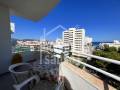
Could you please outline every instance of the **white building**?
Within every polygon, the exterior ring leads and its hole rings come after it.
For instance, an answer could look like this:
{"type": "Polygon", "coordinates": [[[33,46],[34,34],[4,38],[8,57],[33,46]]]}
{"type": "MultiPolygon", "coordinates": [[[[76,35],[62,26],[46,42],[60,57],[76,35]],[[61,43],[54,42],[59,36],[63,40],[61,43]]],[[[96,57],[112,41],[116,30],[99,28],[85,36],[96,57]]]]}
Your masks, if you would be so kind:
{"type": "Polygon", "coordinates": [[[116,47],[118,49],[120,46],[120,41],[116,40],[115,40],[111,43],[100,43],[99,47],[102,48],[104,48],[104,45],[108,45],[110,47],[116,47]]]}
{"type": "Polygon", "coordinates": [[[85,45],[92,44],[93,38],[86,36],[85,39],[85,45]]]}
{"type": "Polygon", "coordinates": [[[78,55],[80,53],[84,52],[84,47],[85,33],[85,29],[69,28],[68,30],[63,32],[63,40],[64,44],[69,44],[71,47],[71,51],[73,55],[78,55]]]}
{"type": "Polygon", "coordinates": [[[85,43],[84,46],[85,44],[84,48],[84,52],[88,54],[92,54],[93,50],[92,43],[93,39],[91,37],[87,37],[86,35],[85,39],[85,43]]]}
{"type": "Polygon", "coordinates": [[[57,38],[55,44],[62,45],[63,45],[63,40],[58,38],[58,40],[57,38]]]}
{"type": "Polygon", "coordinates": [[[64,53],[65,56],[68,56],[70,51],[70,46],[67,44],[62,44],[64,45],[59,44],[58,46],[57,44],[53,46],[55,55],[54,54],[55,57],[60,58],[62,53],[64,53]]]}
{"type": "Polygon", "coordinates": [[[17,40],[17,45],[20,46],[38,46],[42,43],[41,42],[36,40],[37,41],[27,41],[21,40],[17,40]]]}

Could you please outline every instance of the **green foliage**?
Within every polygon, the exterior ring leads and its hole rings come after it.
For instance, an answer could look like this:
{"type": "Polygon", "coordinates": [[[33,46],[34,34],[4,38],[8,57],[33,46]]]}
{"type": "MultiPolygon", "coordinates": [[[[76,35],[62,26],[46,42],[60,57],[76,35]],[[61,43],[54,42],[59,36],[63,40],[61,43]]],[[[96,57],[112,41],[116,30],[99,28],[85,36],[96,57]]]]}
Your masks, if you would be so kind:
{"type": "Polygon", "coordinates": [[[109,46],[105,44],[104,47],[104,51],[111,52],[115,51],[116,53],[117,51],[116,47],[109,47],[109,46]]]}
{"type": "Polygon", "coordinates": [[[111,52],[107,54],[107,57],[112,59],[119,60],[120,62],[120,54],[116,52],[111,52]]]}
{"type": "Polygon", "coordinates": [[[106,57],[106,53],[100,50],[93,52],[93,54],[98,56],[105,57],[106,57]]]}
{"type": "Polygon", "coordinates": [[[96,63],[97,67],[101,68],[105,70],[106,70],[106,68],[108,64],[108,63],[96,60],[96,63]]]}
{"type": "MultiPolygon", "coordinates": [[[[93,59],[89,62],[88,63],[94,66],[104,70],[111,73],[115,74],[119,76],[120,74],[120,66],[118,65],[117,65],[110,63],[98,60],[94,59],[93,59]]],[[[94,51],[94,53],[92,54],[99,56],[108,58],[116,60],[119,60],[120,62],[120,48],[118,48],[118,50],[114,47],[110,47],[106,45],[105,44],[104,50],[98,50],[94,51]]],[[[109,82],[110,84],[117,88],[120,88],[119,84],[120,86],[120,83],[119,83],[115,81],[110,79],[109,82]]],[[[98,76],[101,76],[101,74],[97,73],[98,76]]]]}
{"type": "MultiPolygon", "coordinates": [[[[120,60],[120,53],[119,53],[116,51],[111,51],[107,52],[102,50],[98,50],[94,52],[93,53],[93,54],[99,56],[108,58],[118,60],[120,60]]],[[[113,47],[112,49],[114,50],[113,47]]]]}
{"type": "Polygon", "coordinates": [[[80,64],[79,67],[79,68],[83,69],[84,65],[80,64]]]}
{"type": "Polygon", "coordinates": [[[117,51],[116,47],[109,47],[109,52],[113,52],[113,51],[117,52],[117,51]]]}
{"type": "MultiPolygon", "coordinates": [[[[94,59],[93,58],[91,62],[93,62],[91,64],[97,67],[107,71],[109,72],[113,72],[112,73],[120,75],[120,67],[116,65],[106,62],[101,61],[94,59]],[[113,70],[113,68],[114,68],[114,69],[113,70]]],[[[92,54],[99,56],[108,58],[118,60],[120,61],[120,53],[116,52],[118,51],[113,51],[109,52],[102,50],[98,50],[96,51],[92,54]]]]}
{"type": "Polygon", "coordinates": [[[109,47],[106,43],[104,46],[104,51],[109,51],[109,47]]]}
{"type": "Polygon", "coordinates": [[[22,55],[18,53],[14,54],[16,55],[13,55],[12,59],[11,64],[15,64],[20,63],[23,61],[22,55]]]}

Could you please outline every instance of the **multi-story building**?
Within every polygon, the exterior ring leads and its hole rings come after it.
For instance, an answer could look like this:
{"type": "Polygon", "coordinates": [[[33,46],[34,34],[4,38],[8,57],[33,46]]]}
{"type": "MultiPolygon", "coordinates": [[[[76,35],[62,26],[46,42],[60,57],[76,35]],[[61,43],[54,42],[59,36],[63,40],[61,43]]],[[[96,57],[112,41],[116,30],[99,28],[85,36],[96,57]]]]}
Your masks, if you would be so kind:
{"type": "Polygon", "coordinates": [[[80,53],[84,52],[84,45],[85,33],[85,29],[73,28],[69,28],[69,30],[63,32],[63,40],[64,44],[69,44],[71,47],[71,51],[73,55],[78,55],[80,53]]]}
{"type": "Polygon", "coordinates": [[[92,43],[93,39],[91,37],[87,37],[86,35],[85,39],[85,43],[84,46],[85,44],[84,48],[84,52],[87,54],[92,54],[94,47],[93,49],[92,43]]]}
{"type": "Polygon", "coordinates": [[[70,51],[70,47],[69,44],[65,43],[67,44],[64,44],[62,39],[56,39],[56,43],[53,45],[55,56],[55,57],[60,58],[62,53],[66,56],[68,56],[70,51]]]}

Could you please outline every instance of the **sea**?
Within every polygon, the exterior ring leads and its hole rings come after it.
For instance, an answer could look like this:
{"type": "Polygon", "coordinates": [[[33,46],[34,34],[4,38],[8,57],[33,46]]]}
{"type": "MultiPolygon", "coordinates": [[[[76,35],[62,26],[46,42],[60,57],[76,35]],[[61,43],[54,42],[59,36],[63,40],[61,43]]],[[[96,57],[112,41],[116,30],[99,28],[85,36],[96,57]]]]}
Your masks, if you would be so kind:
{"type": "Polygon", "coordinates": [[[100,43],[103,43],[101,42],[92,42],[92,45],[95,47],[99,46],[100,43]]]}
{"type": "Polygon", "coordinates": [[[111,42],[92,42],[92,44],[94,47],[98,47],[100,43],[113,43],[111,42]]]}

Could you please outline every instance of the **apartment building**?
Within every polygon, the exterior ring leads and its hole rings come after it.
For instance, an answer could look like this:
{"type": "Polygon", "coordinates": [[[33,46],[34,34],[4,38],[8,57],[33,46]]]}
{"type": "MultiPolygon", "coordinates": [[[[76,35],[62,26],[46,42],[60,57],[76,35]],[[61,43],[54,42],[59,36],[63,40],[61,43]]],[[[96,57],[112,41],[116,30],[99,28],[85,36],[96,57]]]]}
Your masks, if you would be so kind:
{"type": "Polygon", "coordinates": [[[56,41],[54,45],[53,46],[55,55],[54,56],[58,58],[61,58],[61,54],[64,53],[65,56],[68,56],[70,51],[70,47],[69,44],[66,43],[65,45],[62,39],[56,39],[56,41]]]}
{"type": "Polygon", "coordinates": [[[64,44],[69,44],[71,47],[71,51],[73,55],[78,55],[80,53],[84,52],[84,45],[85,33],[85,29],[81,28],[83,29],[77,28],[69,28],[68,30],[63,32],[63,40],[64,44]]]}

